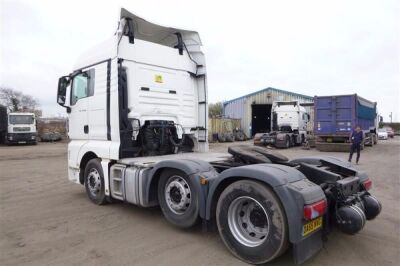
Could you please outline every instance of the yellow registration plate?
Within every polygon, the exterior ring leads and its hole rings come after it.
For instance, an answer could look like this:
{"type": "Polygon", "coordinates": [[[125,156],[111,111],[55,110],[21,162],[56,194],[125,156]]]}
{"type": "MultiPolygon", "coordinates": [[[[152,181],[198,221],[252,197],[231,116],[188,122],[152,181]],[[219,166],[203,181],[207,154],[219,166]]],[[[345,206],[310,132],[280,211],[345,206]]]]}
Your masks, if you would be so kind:
{"type": "Polygon", "coordinates": [[[303,236],[306,236],[313,232],[322,227],[322,221],[323,221],[322,217],[319,217],[303,225],[303,236]]]}

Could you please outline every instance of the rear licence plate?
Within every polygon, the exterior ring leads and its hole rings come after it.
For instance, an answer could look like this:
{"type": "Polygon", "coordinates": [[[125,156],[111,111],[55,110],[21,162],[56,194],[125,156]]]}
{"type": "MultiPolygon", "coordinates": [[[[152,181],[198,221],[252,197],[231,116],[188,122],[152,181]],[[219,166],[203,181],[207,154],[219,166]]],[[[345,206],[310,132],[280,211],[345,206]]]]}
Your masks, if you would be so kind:
{"type": "Polygon", "coordinates": [[[306,236],[322,227],[322,221],[323,221],[322,217],[319,217],[303,225],[303,236],[306,236]]]}

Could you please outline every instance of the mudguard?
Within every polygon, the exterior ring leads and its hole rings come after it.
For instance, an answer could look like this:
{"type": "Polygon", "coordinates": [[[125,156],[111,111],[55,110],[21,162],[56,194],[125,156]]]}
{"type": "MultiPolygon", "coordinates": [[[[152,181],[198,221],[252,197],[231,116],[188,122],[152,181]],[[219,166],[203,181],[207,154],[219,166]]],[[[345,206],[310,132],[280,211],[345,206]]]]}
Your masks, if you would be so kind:
{"type": "Polygon", "coordinates": [[[323,191],[319,186],[307,180],[305,176],[300,171],[288,166],[273,164],[256,164],[229,169],[223,172],[216,179],[210,179],[209,192],[208,192],[206,212],[205,216],[208,221],[216,214],[212,213],[213,205],[218,199],[215,193],[224,182],[233,179],[244,178],[261,181],[271,187],[275,192],[279,198],[284,208],[288,223],[289,233],[289,241],[292,243],[297,243],[303,240],[302,234],[303,216],[303,209],[305,204],[316,202],[325,198],[323,191]]]}
{"type": "Polygon", "coordinates": [[[201,172],[206,172],[214,170],[214,169],[210,163],[201,160],[183,159],[178,159],[176,160],[164,160],[157,163],[152,167],[152,170],[150,174],[155,173],[162,168],[175,168],[180,170],[184,172],[188,175],[190,175],[201,172]]]}

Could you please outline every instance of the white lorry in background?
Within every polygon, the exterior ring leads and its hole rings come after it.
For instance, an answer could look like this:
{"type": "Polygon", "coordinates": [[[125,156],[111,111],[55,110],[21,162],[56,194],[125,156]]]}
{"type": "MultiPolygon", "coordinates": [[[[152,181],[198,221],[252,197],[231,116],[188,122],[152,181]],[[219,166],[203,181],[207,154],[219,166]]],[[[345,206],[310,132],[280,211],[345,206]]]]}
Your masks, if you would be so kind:
{"type": "Polygon", "coordinates": [[[247,146],[228,147],[228,153],[213,153],[208,151],[207,127],[208,113],[205,57],[201,50],[201,41],[197,32],[155,25],[123,9],[116,34],[107,41],[85,53],[79,60],[72,73],[59,79],[57,102],[69,112],[68,177],[73,182],[84,185],[88,198],[98,206],[111,201],[123,201],[143,207],[160,206],[165,218],[176,227],[188,228],[201,221],[206,230],[210,224],[216,225],[227,248],[237,257],[249,263],[258,264],[266,263],[281,255],[291,245],[294,259],[298,263],[307,260],[322,248],[323,233],[330,231],[321,229],[332,224],[328,217],[338,217],[336,222],[343,232],[353,234],[361,230],[366,220],[374,218],[380,211],[380,203],[368,193],[372,183],[366,174],[360,174],[349,163],[330,158],[301,158],[290,161],[284,156],[261,147],[247,146]],[[340,192],[341,198],[335,198],[336,193],[323,193],[334,188],[340,192]]]}
{"type": "Polygon", "coordinates": [[[282,148],[287,148],[304,143],[307,137],[307,125],[310,121],[310,117],[305,108],[297,101],[274,101],[272,107],[272,123],[271,127],[273,131],[266,133],[259,133],[254,136],[254,145],[264,146],[271,145],[282,148]]]}
{"type": "Polygon", "coordinates": [[[7,130],[4,136],[4,143],[9,144],[37,144],[37,134],[35,114],[28,112],[11,112],[13,113],[8,113],[6,121],[7,121],[7,130]]]}

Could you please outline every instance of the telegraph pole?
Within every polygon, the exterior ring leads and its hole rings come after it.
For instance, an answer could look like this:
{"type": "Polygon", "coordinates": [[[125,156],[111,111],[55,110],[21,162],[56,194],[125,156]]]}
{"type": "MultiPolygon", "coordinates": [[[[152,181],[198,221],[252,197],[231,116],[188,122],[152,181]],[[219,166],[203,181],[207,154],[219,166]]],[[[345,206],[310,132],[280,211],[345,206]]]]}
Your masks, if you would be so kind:
{"type": "Polygon", "coordinates": [[[392,111],[389,116],[390,118],[390,123],[392,123],[392,111]]]}

